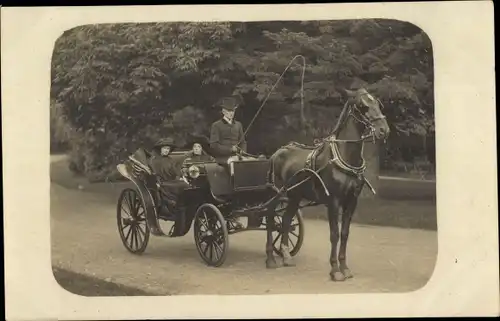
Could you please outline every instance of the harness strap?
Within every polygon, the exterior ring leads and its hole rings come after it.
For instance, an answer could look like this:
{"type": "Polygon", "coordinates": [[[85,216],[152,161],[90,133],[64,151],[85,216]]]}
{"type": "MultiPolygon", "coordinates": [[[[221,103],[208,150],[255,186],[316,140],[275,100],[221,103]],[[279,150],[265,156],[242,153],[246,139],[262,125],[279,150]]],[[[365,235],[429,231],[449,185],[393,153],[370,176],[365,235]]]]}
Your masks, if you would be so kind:
{"type": "MultiPolygon", "coordinates": [[[[307,155],[304,169],[296,173],[296,174],[303,171],[309,171],[315,175],[321,183],[328,197],[329,193],[325,184],[319,175],[320,172],[330,164],[334,164],[342,170],[347,173],[355,176],[362,181],[366,182],[373,194],[376,194],[376,191],[368,180],[364,175],[366,168],[366,162],[363,156],[364,142],[366,139],[372,137],[375,142],[374,128],[370,120],[366,118],[363,114],[359,113],[360,118],[355,116],[352,110],[358,110],[355,104],[352,108],[348,108],[347,101],[342,111],[341,115],[332,135],[323,140],[323,142],[314,146],[309,146],[295,142],[288,143],[285,147],[293,145],[308,149],[313,148],[313,150],[307,155]],[[364,135],[358,140],[345,140],[337,139],[336,135],[340,129],[341,123],[351,115],[357,122],[361,123],[370,130],[370,135],[364,135]],[[359,166],[353,166],[348,163],[342,158],[337,143],[341,142],[361,142],[361,156],[362,164],[359,166]],[[319,169],[316,169],[316,157],[324,143],[328,143],[332,153],[332,157],[324,166],[319,169]]],[[[271,178],[273,186],[275,186],[274,177],[274,160],[271,167],[271,178]]],[[[313,176],[309,176],[301,182],[297,183],[287,190],[293,189],[308,180],[313,176]]],[[[381,116],[373,120],[383,119],[386,116],[381,116]]],[[[317,190],[313,187],[314,191],[317,197],[317,190]]]]}
{"type": "Polygon", "coordinates": [[[363,155],[363,149],[364,145],[363,143],[361,152],[362,162],[362,166],[357,167],[350,165],[341,158],[340,153],[337,146],[335,138],[333,138],[330,144],[333,156],[335,156],[329,161],[335,164],[339,167],[345,171],[352,174],[356,175],[360,180],[366,182],[371,192],[376,196],[376,191],[374,187],[364,175],[366,168],[366,162],[362,155],[363,155]]]}
{"type": "Polygon", "coordinates": [[[342,159],[338,146],[335,141],[335,136],[333,136],[330,145],[333,157],[331,161],[337,165],[339,167],[345,171],[346,171],[359,177],[363,175],[366,169],[366,162],[362,155],[363,155],[363,150],[361,151],[362,165],[358,166],[352,166],[342,159]]]}
{"type": "Polygon", "coordinates": [[[376,191],[372,185],[369,181],[364,175],[363,177],[364,181],[365,181],[373,194],[376,195],[376,191]]]}
{"type": "MultiPolygon", "coordinates": [[[[331,195],[326,187],[326,185],[322,179],[319,175],[319,173],[323,168],[316,170],[316,159],[320,149],[319,146],[309,153],[306,159],[305,165],[305,169],[310,169],[311,171],[316,177],[320,182],[326,195],[327,196],[331,195]]],[[[318,191],[317,190],[314,185],[312,187],[315,194],[318,199],[319,199],[318,191]]]]}

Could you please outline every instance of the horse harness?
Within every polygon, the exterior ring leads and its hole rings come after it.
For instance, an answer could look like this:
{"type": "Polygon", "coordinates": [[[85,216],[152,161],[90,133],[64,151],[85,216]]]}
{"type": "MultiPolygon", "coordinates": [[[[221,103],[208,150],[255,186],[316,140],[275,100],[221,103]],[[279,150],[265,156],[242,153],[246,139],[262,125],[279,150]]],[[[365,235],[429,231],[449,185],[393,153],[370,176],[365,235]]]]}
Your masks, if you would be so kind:
{"type": "Polygon", "coordinates": [[[319,168],[316,163],[317,158],[319,153],[321,149],[320,146],[317,147],[309,153],[306,159],[305,167],[310,169],[317,173],[318,173],[324,169],[330,164],[334,164],[343,172],[351,176],[354,176],[360,180],[366,182],[373,194],[377,194],[375,190],[364,174],[366,170],[366,162],[362,155],[363,155],[362,150],[361,152],[362,164],[359,166],[352,166],[342,159],[338,146],[336,137],[337,136],[333,135],[325,140],[332,153],[332,157],[327,163],[327,164],[319,168]]]}
{"type": "MultiPolygon", "coordinates": [[[[337,124],[334,133],[319,143],[312,146],[301,144],[297,142],[292,142],[286,146],[294,145],[313,150],[308,155],[306,159],[304,170],[312,173],[321,183],[326,195],[329,196],[329,193],[324,182],[318,174],[329,165],[332,164],[336,165],[341,171],[351,176],[353,176],[366,183],[373,194],[377,194],[375,190],[364,174],[366,169],[366,162],[363,156],[364,141],[371,136],[375,141],[375,129],[372,123],[372,121],[385,118],[383,115],[371,120],[361,113],[355,104],[351,105],[346,116],[339,119],[339,123],[346,120],[350,115],[358,122],[363,124],[369,130],[370,134],[364,135],[358,140],[346,140],[338,139],[336,135],[339,127],[337,124]],[[359,166],[352,166],[342,159],[337,143],[340,142],[362,142],[361,153],[362,164],[359,166]],[[325,143],[327,143],[332,153],[332,158],[323,166],[318,168],[316,163],[318,155],[325,143]],[[358,112],[358,117],[353,113],[353,109],[358,112]]],[[[313,176],[310,176],[305,179],[295,184],[286,190],[293,189],[308,180],[313,176]]],[[[274,174],[272,176],[271,174],[273,186],[274,184],[274,174]]],[[[316,188],[314,190],[317,196],[316,188]]]]}
{"type": "MultiPolygon", "coordinates": [[[[363,156],[363,151],[364,143],[362,143],[361,154],[362,164],[359,166],[353,166],[347,163],[341,156],[338,145],[339,142],[362,142],[371,136],[375,139],[374,131],[374,127],[368,119],[360,112],[358,118],[352,111],[353,109],[358,110],[354,104],[353,108],[350,108],[348,113],[344,119],[347,119],[350,115],[357,121],[365,125],[365,127],[369,129],[370,134],[364,135],[358,140],[344,140],[338,139],[335,133],[326,138],[322,143],[317,144],[314,146],[310,146],[294,142],[293,144],[312,150],[307,156],[305,164],[305,168],[316,174],[315,176],[319,179],[328,197],[329,194],[323,181],[318,174],[330,164],[336,165],[341,171],[362,181],[366,182],[372,193],[376,194],[375,190],[364,174],[366,170],[366,162],[363,156]],[[318,155],[322,149],[324,144],[328,144],[332,154],[332,158],[323,166],[319,168],[316,163],[318,155]]],[[[294,185],[293,188],[301,184],[310,179],[311,175],[309,177],[294,185]]],[[[384,116],[379,117],[384,119],[384,116]]]]}

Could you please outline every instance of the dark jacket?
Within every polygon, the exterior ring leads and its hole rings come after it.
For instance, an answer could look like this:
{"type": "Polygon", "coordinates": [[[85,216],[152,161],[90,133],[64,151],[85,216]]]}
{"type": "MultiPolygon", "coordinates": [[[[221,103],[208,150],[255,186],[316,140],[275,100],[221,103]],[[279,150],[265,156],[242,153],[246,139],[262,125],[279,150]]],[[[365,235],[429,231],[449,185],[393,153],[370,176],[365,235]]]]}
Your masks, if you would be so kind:
{"type": "Polygon", "coordinates": [[[150,165],[155,174],[161,176],[165,180],[174,180],[180,176],[180,170],[178,162],[169,156],[153,155],[150,160],[150,165]]]}
{"type": "MultiPolygon", "coordinates": [[[[225,156],[229,157],[235,154],[231,150],[232,146],[238,145],[239,140],[243,138],[244,133],[242,124],[234,120],[232,124],[228,123],[224,118],[213,123],[211,127],[210,142],[210,146],[215,154],[219,157],[225,156]]],[[[239,146],[242,150],[246,152],[246,142],[244,138],[239,146]]]]}

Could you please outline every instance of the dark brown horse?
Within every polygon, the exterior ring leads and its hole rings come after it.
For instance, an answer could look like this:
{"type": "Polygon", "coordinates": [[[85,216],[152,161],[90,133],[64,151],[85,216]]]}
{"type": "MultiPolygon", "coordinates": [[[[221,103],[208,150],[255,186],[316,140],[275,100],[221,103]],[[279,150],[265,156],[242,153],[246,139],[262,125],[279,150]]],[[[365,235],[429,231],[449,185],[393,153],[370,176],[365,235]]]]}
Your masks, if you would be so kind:
{"type": "MultiPolygon", "coordinates": [[[[288,204],[283,217],[283,234],[280,249],[285,267],[295,265],[288,246],[290,226],[293,218],[303,200],[309,201],[309,205],[327,205],[329,220],[331,249],[330,260],[331,268],[330,275],[332,280],[340,281],[353,276],[347,265],[346,251],[351,220],[357,204],[358,197],[366,182],[363,174],[366,167],[363,155],[363,148],[365,141],[384,139],[389,135],[389,128],[384,116],[381,111],[381,102],[368,93],[366,89],[362,88],[356,91],[346,90],[347,100],[332,134],[314,146],[307,146],[293,142],[279,149],[271,156],[272,166],[270,173],[271,179],[278,189],[285,188],[288,204]],[[341,215],[341,229],[339,234],[339,215],[341,215]],[[337,248],[340,235],[340,247],[337,257],[337,248]]],[[[273,252],[272,237],[268,236],[266,246],[266,267],[271,268],[277,267],[273,252]]]]}

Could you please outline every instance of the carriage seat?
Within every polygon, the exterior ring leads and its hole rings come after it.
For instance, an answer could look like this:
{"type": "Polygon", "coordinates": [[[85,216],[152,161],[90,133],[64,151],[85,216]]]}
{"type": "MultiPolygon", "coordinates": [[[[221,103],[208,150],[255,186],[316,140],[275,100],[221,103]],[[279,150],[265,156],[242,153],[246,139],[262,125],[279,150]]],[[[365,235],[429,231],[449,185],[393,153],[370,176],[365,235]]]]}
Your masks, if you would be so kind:
{"type": "Polygon", "coordinates": [[[151,154],[144,149],[142,148],[138,148],[133,154],[129,156],[129,158],[133,163],[134,165],[139,167],[144,170],[145,170],[150,173],[153,173],[152,167],[150,166],[150,162],[151,154]]]}

